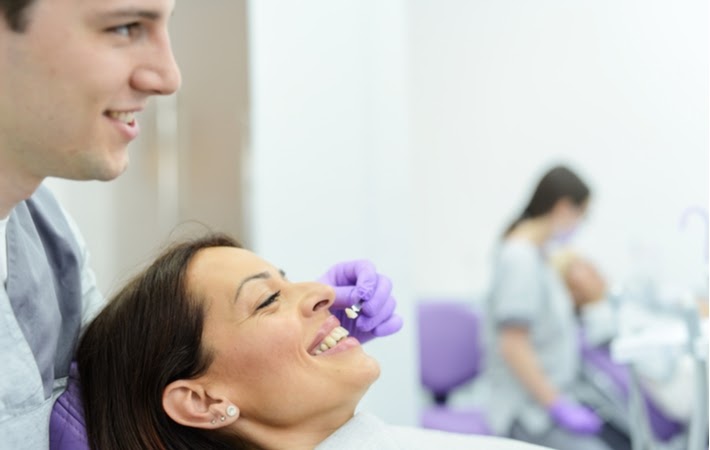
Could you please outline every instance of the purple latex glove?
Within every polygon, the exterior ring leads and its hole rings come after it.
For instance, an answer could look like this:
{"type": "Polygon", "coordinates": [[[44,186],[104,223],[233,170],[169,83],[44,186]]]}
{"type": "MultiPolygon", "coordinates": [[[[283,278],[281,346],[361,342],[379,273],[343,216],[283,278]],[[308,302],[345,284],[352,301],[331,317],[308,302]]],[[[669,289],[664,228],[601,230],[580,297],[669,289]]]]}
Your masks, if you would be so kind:
{"type": "Polygon", "coordinates": [[[600,418],[591,410],[583,406],[563,398],[559,398],[548,408],[548,412],[555,423],[563,428],[576,434],[597,434],[601,429],[603,424],[600,418]]]}
{"type": "Polygon", "coordinates": [[[402,318],[395,314],[396,300],[391,296],[392,282],[385,276],[377,273],[373,264],[365,260],[360,260],[340,263],[334,266],[317,281],[334,287],[336,297],[331,309],[332,313],[338,318],[342,326],[348,330],[351,335],[363,343],[375,338],[392,334],[400,330],[403,324],[402,318]],[[343,310],[355,304],[361,300],[363,301],[359,316],[355,319],[349,319],[343,310]]]}

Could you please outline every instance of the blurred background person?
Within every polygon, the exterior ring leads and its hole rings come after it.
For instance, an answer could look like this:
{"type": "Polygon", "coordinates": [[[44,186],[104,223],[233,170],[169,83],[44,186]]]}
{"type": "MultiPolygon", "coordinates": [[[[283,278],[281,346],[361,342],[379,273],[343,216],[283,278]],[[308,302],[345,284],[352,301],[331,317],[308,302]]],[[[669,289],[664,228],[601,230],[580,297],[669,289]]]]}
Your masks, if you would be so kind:
{"type": "Polygon", "coordinates": [[[619,449],[628,447],[628,439],[606,424],[592,410],[577,402],[574,389],[580,373],[580,358],[577,331],[571,299],[559,276],[548,262],[544,249],[551,241],[566,241],[575,230],[585,214],[590,198],[590,189],[572,170],[562,165],[551,169],[541,178],[523,212],[506,230],[498,251],[492,287],[484,309],[487,345],[485,370],[479,383],[491,400],[487,404],[490,423],[497,433],[559,449],[619,449]]]}

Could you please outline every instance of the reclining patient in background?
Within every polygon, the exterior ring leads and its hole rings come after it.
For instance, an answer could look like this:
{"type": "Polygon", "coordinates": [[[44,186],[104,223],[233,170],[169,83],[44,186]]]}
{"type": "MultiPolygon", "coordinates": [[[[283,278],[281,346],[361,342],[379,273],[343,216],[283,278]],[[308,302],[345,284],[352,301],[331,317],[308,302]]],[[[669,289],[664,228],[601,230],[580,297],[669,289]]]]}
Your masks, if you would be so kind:
{"type": "Polygon", "coordinates": [[[365,353],[357,340],[349,336],[329,310],[335,294],[329,286],[313,282],[292,283],[279,270],[223,235],[211,235],[173,246],[118,293],[87,330],[80,343],[77,356],[90,444],[96,449],[339,449],[421,449],[444,448],[528,449],[541,448],[500,438],[466,436],[412,428],[388,426],[372,415],[354,412],[359,401],[381,372],[377,361],[365,353]]]}
{"type": "MultiPolygon", "coordinates": [[[[593,347],[606,347],[619,333],[620,324],[632,314],[635,321],[640,320],[638,316],[643,315],[645,321],[668,320],[667,314],[652,309],[636,302],[633,310],[625,314],[608,299],[609,291],[605,278],[591,261],[568,249],[557,252],[552,261],[560,273],[573,298],[576,310],[587,341],[593,347]]],[[[646,361],[635,366],[645,390],[667,417],[686,424],[690,417],[694,398],[692,360],[690,356],[659,354],[651,361],[646,361]]],[[[704,302],[699,304],[700,313],[707,314],[701,310],[704,302]]]]}

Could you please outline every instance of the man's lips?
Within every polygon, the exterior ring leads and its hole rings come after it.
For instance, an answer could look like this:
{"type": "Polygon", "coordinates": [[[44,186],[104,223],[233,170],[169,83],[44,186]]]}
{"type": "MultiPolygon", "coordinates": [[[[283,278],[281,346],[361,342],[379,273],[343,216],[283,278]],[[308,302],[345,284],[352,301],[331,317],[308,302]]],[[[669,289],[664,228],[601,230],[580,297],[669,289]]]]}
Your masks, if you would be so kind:
{"type": "Polygon", "coordinates": [[[107,110],[104,114],[109,118],[123,123],[130,126],[135,124],[135,117],[136,113],[140,111],[140,109],[133,109],[131,110],[107,110]]]}

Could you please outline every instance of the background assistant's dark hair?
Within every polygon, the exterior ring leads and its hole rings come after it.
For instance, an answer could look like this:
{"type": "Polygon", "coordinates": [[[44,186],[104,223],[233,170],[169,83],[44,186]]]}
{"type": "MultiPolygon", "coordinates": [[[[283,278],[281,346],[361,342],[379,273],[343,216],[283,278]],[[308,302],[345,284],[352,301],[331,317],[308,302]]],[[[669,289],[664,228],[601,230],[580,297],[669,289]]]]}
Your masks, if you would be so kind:
{"type": "Polygon", "coordinates": [[[93,449],[107,450],[140,449],[200,450],[205,449],[249,449],[254,448],[236,436],[216,431],[209,431],[183,426],[173,421],[163,410],[162,401],[163,391],[168,384],[179,379],[192,379],[204,373],[211,364],[212,356],[202,345],[204,314],[203,307],[186,285],[186,274],[189,263],[198,251],[212,247],[241,247],[235,240],[223,234],[210,234],[204,237],[176,244],[167,249],[147,268],[124,287],[88,327],[80,341],[77,356],[89,441],[93,449]]]}
{"type": "Polygon", "coordinates": [[[527,219],[537,218],[550,212],[558,201],[564,198],[568,198],[575,206],[582,206],[588,199],[590,195],[590,189],[574,172],[565,166],[560,165],[549,170],[541,179],[536,187],[530,200],[520,215],[506,230],[505,235],[507,236],[518,224],[527,219]]]}
{"type": "Polygon", "coordinates": [[[28,17],[28,10],[35,0],[0,0],[0,12],[11,29],[19,32],[24,31],[27,25],[28,17]]]}

